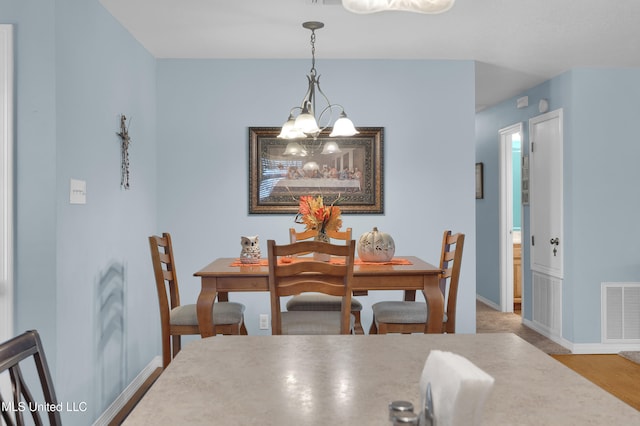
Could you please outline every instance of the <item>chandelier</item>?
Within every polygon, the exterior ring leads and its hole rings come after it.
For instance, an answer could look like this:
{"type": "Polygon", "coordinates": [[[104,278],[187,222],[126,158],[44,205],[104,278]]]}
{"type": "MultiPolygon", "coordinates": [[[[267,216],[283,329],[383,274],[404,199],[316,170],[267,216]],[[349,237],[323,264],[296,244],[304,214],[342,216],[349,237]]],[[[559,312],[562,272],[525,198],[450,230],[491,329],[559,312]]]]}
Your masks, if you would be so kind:
{"type": "MultiPolygon", "coordinates": [[[[322,131],[328,128],[335,114],[337,117],[329,137],[348,137],[359,133],[354,126],[341,105],[331,103],[320,87],[319,77],[315,67],[315,30],[325,27],[322,22],[311,21],[301,24],[305,28],[311,30],[311,41],[312,65],[308,76],[308,88],[300,107],[295,107],[290,110],[289,116],[282,128],[278,138],[295,140],[310,137],[315,141],[322,131]],[[325,104],[317,119],[315,114],[317,97],[325,104]]],[[[308,150],[295,141],[288,143],[283,155],[308,156],[308,150]]],[[[322,154],[331,154],[341,152],[336,142],[327,142],[322,150],[322,154]]]]}
{"type": "Polygon", "coordinates": [[[452,7],[455,0],[342,0],[342,4],[344,8],[351,12],[364,14],[392,10],[415,12],[429,14],[435,14],[444,12],[448,10],[452,7]]]}

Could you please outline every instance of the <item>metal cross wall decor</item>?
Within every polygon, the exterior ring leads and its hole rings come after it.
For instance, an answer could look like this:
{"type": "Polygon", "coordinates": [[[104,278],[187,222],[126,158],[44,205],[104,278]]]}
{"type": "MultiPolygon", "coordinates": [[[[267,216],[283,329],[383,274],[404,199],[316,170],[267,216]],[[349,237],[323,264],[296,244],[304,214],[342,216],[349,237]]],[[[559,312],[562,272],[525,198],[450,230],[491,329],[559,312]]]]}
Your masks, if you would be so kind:
{"type": "Polygon", "coordinates": [[[126,190],[130,189],[129,180],[129,158],[128,149],[130,142],[130,138],[128,132],[128,126],[126,126],[126,119],[127,119],[125,115],[121,115],[120,120],[120,132],[116,134],[121,138],[121,187],[126,190]]]}

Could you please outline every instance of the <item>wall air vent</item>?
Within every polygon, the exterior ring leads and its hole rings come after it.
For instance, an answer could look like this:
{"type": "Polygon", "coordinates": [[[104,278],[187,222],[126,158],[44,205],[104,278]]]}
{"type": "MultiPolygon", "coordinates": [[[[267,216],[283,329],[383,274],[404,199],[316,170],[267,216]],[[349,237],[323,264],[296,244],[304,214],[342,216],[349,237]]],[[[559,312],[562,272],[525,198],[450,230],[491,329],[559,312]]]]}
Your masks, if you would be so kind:
{"type": "Polygon", "coordinates": [[[602,318],[602,343],[640,343],[640,283],[619,283],[609,282],[601,284],[602,292],[601,302],[602,318]]]}

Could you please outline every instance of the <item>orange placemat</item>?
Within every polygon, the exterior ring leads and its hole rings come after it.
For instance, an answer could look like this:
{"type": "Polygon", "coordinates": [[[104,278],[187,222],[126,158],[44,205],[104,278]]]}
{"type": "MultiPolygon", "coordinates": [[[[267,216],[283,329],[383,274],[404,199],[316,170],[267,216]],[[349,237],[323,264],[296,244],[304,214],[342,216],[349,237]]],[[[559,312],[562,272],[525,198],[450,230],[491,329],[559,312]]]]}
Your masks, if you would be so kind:
{"type": "Polygon", "coordinates": [[[370,262],[364,261],[360,259],[359,258],[355,260],[354,264],[357,265],[409,265],[413,264],[408,260],[403,258],[397,258],[393,257],[390,261],[382,262],[370,262]]]}
{"type": "MultiPolygon", "coordinates": [[[[354,263],[356,265],[409,265],[413,264],[408,260],[403,258],[393,258],[392,260],[385,262],[368,262],[357,258],[354,263]]],[[[260,259],[259,263],[249,264],[243,264],[238,257],[229,265],[233,267],[250,266],[268,266],[268,259],[260,259]]],[[[297,261],[312,260],[311,258],[294,258],[288,261],[279,260],[279,263],[289,263],[297,261]]],[[[339,264],[344,264],[344,259],[338,258],[330,259],[330,263],[339,264]]]]}
{"type": "Polygon", "coordinates": [[[260,259],[258,263],[245,264],[241,262],[239,258],[237,258],[229,265],[233,267],[248,266],[268,266],[268,260],[266,259],[260,259]]]}

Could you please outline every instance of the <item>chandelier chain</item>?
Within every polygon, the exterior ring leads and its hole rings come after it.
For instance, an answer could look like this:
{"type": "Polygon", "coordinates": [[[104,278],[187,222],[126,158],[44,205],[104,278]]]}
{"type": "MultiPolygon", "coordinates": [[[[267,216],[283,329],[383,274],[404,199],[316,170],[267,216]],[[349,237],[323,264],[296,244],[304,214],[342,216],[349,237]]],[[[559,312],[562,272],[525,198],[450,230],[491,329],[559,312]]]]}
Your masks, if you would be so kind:
{"type": "Polygon", "coordinates": [[[311,30],[311,37],[310,41],[311,45],[312,61],[311,74],[315,76],[316,75],[315,60],[315,43],[316,39],[315,30],[311,30]]]}

